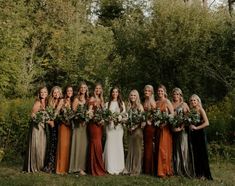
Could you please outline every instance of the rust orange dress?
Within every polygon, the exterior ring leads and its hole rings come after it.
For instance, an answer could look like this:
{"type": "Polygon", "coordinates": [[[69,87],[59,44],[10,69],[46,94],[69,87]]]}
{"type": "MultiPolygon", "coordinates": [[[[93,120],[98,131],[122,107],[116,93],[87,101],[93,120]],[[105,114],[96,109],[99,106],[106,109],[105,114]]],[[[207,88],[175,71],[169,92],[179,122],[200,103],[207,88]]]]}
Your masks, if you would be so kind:
{"type": "MultiPolygon", "coordinates": [[[[173,175],[172,160],[172,135],[171,130],[169,125],[167,125],[161,128],[159,126],[156,130],[156,144],[157,166],[157,176],[162,177],[169,176],[173,175]]],[[[156,104],[158,109],[159,107],[161,111],[165,111],[166,109],[166,103],[165,101],[163,102],[157,102],[156,104]]]]}
{"type": "Polygon", "coordinates": [[[56,173],[59,174],[63,174],[68,172],[69,166],[70,148],[71,129],[70,125],[66,124],[63,122],[59,125],[58,134],[58,140],[56,158],[56,173]]]}
{"type": "MultiPolygon", "coordinates": [[[[143,173],[147,174],[152,175],[156,174],[156,160],[155,149],[155,126],[147,124],[146,125],[143,132],[144,136],[144,148],[143,165],[143,173]]],[[[146,112],[147,109],[148,108],[144,108],[146,112]]]]}
{"type": "MultiPolygon", "coordinates": [[[[88,152],[88,173],[94,176],[101,176],[106,174],[104,163],[102,155],[103,151],[102,146],[102,136],[103,126],[96,123],[92,121],[90,121],[90,122],[88,125],[88,139],[89,143],[88,152]]],[[[89,102],[89,104],[93,104],[93,106],[94,112],[97,108],[95,102],[89,102]]]]}

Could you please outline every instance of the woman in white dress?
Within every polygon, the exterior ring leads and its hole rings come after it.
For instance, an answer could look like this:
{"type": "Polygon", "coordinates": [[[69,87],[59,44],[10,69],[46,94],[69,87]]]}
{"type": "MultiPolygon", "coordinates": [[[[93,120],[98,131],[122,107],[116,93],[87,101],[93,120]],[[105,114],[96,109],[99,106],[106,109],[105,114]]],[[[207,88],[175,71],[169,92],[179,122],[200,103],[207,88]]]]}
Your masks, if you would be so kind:
{"type": "MultiPolygon", "coordinates": [[[[108,126],[107,124],[106,129],[106,139],[104,151],[104,156],[105,168],[109,174],[113,174],[117,175],[123,172],[125,168],[124,159],[123,135],[124,131],[123,132],[123,127],[120,123],[116,125],[113,121],[110,121],[108,126]]],[[[121,97],[120,90],[116,87],[115,87],[111,89],[110,94],[109,101],[104,105],[113,113],[122,113],[126,112],[125,105],[121,97]]]]}

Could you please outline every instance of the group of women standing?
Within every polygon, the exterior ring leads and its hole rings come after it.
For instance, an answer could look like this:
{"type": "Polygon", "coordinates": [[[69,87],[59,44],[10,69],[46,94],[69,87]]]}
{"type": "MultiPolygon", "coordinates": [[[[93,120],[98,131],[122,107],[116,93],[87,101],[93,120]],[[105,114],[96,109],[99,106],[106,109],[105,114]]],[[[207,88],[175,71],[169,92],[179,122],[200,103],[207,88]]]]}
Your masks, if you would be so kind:
{"type": "Polygon", "coordinates": [[[141,112],[157,109],[172,115],[176,115],[180,112],[187,114],[191,109],[195,109],[200,116],[201,122],[197,125],[192,124],[188,127],[182,123],[179,127],[173,128],[168,123],[161,123],[159,127],[155,126],[150,118],[146,122],[142,122],[129,130],[128,152],[125,160],[123,141],[124,130],[122,123],[114,124],[114,121],[110,120],[108,125],[104,125],[91,120],[87,123],[74,119],[70,123],[62,122],[50,121],[31,126],[29,134],[29,140],[26,159],[25,158],[24,170],[28,172],[35,172],[43,170],[47,172],[56,172],[57,174],[76,173],[83,175],[90,174],[96,176],[100,176],[108,174],[116,175],[121,174],[139,175],[141,173],[163,177],[175,175],[185,176],[191,178],[197,177],[200,178],[212,179],[209,166],[206,142],[206,137],[203,129],[209,125],[206,114],[201,104],[200,98],[196,95],[192,95],[190,99],[190,107],[184,102],[182,92],[179,88],[175,88],[172,93],[173,101],[169,101],[165,87],[161,84],[157,90],[157,101],[155,101],[154,94],[154,88],[150,85],[146,85],[144,89],[144,101],[142,106],[139,94],[137,90],[132,90],[129,95],[127,108],[123,102],[119,88],[115,87],[111,89],[108,103],[104,102],[102,85],[97,83],[94,89],[93,96],[89,97],[87,84],[83,82],[79,86],[77,95],[73,97],[73,88],[70,86],[66,88],[65,96],[63,98],[61,88],[57,86],[53,87],[48,98],[47,97],[48,92],[46,87],[40,88],[38,98],[35,102],[32,111],[32,118],[39,110],[45,110],[46,106],[49,105],[54,108],[56,114],[60,114],[66,108],[71,108],[75,113],[79,107],[87,107],[89,116],[94,114],[98,108],[106,108],[114,113],[124,113],[130,110],[137,110],[141,112]],[[47,145],[46,127],[49,126],[49,135],[50,139],[47,145]],[[104,149],[103,151],[102,140],[104,130],[106,134],[104,149]]]}

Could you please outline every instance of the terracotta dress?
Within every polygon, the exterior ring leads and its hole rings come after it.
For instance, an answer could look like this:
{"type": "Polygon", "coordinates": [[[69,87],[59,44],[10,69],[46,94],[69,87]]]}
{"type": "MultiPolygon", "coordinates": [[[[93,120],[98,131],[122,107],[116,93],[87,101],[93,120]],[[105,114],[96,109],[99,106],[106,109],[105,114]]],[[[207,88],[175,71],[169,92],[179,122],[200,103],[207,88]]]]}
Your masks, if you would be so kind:
{"type": "Polygon", "coordinates": [[[129,139],[128,152],[126,162],[126,167],[127,171],[131,174],[133,174],[137,175],[141,173],[142,164],[142,160],[143,152],[142,154],[143,140],[143,132],[141,128],[139,127],[132,131],[133,132],[129,135],[129,139]]]}
{"type": "Polygon", "coordinates": [[[61,122],[58,129],[58,140],[56,158],[56,173],[59,174],[63,174],[68,172],[69,166],[70,148],[70,147],[71,127],[69,123],[61,122]]]}
{"type": "Polygon", "coordinates": [[[86,164],[87,166],[87,152],[88,148],[87,129],[87,124],[82,123],[77,120],[73,120],[74,124],[72,130],[71,147],[70,156],[69,173],[78,172],[81,170],[85,171],[87,169],[86,164]]]}
{"type": "MultiPolygon", "coordinates": [[[[192,146],[191,141],[189,137],[189,128],[187,127],[185,127],[185,129],[179,132],[177,132],[173,133],[173,158],[174,174],[181,176],[185,176],[189,178],[191,178],[195,177],[194,165],[193,158],[192,146]]],[[[177,107],[175,110],[176,114],[179,113],[180,108],[182,111],[182,107],[177,107]]]]}
{"type": "MultiPolygon", "coordinates": [[[[172,162],[172,135],[171,130],[169,125],[167,125],[162,128],[158,127],[156,131],[156,144],[157,168],[157,176],[162,177],[169,176],[173,175],[172,162]]],[[[166,109],[166,103],[164,102],[160,103],[157,103],[157,108],[160,108],[161,111],[165,111],[166,109]]]]}
{"type": "Polygon", "coordinates": [[[200,178],[200,177],[204,177],[210,180],[212,180],[213,179],[211,175],[209,164],[208,154],[207,145],[206,135],[204,129],[199,129],[201,130],[197,130],[191,131],[192,147],[193,147],[194,163],[196,176],[200,178]]]}
{"type": "MultiPolygon", "coordinates": [[[[106,174],[105,168],[102,156],[103,151],[102,146],[102,136],[103,126],[100,125],[91,121],[90,122],[88,125],[88,139],[89,143],[88,150],[88,173],[94,176],[101,176],[106,174]]],[[[93,109],[96,110],[96,106],[94,104],[93,109]]],[[[95,103],[91,103],[89,104],[93,104],[95,103]]]]}
{"type": "MultiPolygon", "coordinates": [[[[155,143],[155,134],[156,130],[155,126],[147,124],[146,125],[143,131],[144,137],[144,148],[143,165],[143,171],[145,174],[154,175],[156,174],[156,160],[155,143]]],[[[145,111],[147,110],[145,107],[145,111]]]]}
{"type": "Polygon", "coordinates": [[[42,170],[44,166],[45,161],[46,147],[46,138],[45,123],[38,123],[40,124],[31,123],[29,133],[28,139],[28,143],[26,155],[23,168],[23,171],[32,172],[37,172],[42,170]]]}

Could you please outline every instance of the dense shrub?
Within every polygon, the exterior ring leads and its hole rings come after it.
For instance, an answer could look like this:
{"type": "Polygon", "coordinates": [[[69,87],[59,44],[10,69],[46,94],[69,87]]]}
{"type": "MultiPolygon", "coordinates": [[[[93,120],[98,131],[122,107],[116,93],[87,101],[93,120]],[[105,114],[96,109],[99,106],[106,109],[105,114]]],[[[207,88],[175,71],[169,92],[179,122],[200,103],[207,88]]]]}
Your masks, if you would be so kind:
{"type": "Polygon", "coordinates": [[[16,99],[12,100],[3,100],[0,104],[0,147],[4,151],[5,155],[4,159],[9,160],[9,159],[13,160],[17,160],[22,154],[25,149],[29,125],[29,117],[32,107],[33,103],[33,99],[16,99]]]}
{"type": "Polygon", "coordinates": [[[216,104],[212,105],[207,108],[207,114],[209,119],[210,125],[207,130],[208,141],[215,141],[219,144],[234,144],[235,142],[235,106],[234,108],[235,102],[235,92],[231,92],[229,95],[224,98],[224,100],[216,104]]]}

